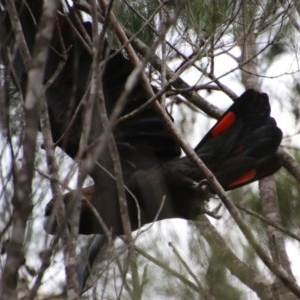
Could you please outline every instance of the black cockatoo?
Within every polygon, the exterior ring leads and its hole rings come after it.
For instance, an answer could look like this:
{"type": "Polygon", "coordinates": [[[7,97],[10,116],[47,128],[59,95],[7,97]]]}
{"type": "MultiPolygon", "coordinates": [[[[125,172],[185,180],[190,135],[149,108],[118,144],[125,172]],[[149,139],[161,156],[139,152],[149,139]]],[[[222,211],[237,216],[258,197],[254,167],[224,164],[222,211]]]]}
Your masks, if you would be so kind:
{"type": "MultiPolygon", "coordinates": [[[[243,95],[239,97],[210,131],[206,135],[194,150],[213,172],[225,190],[230,190],[244,185],[272,174],[280,168],[280,163],[275,153],[282,139],[282,134],[275,121],[270,115],[270,107],[267,95],[253,90],[247,90],[243,95]]],[[[127,186],[137,199],[140,211],[141,224],[168,218],[181,218],[191,220],[195,219],[201,210],[203,201],[207,200],[213,191],[201,188],[201,183],[205,178],[199,169],[186,157],[180,158],[178,154],[171,159],[158,162],[146,168],[136,168],[125,180],[127,186]]],[[[101,226],[89,207],[87,200],[97,208],[94,198],[96,187],[91,186],[83,189],[82,216],[81,214],[80,232],[84,234],[97,233],[103,233],[101,226]]],[[[127,198],[132,229],[138,229],[138,210],[134,199],[128,193],[127,198]]],[[[144,131],[137,125],[136,137],[130,136],[138,141],[140,133],[145,138],[151,126],[146,126],[144,131]]],[[[49,215],[52,209],[53,201],[48,204],[45,215],[49,215]]],[[[141,126],[154,121],[140,118],[141,126]]],[[[72,192],[65,195],[65,201],[68,202],[72,197],[72,192]]],[[[129,144],[130,148],[134,153],[140,149],[129,144]]],[[[99,211],[101,216],[105,216],[105,210],[99,211]]],[[[122,228],[120,232],[115,230],[115,234],[123,234],[122,228]]],[[[124,160],[127,156],[121,156],[124,160]]],[[[160,122],[158,117],[156,122],[160,122]]],[[[134,164],[134,159],[130,162],[134,164]]]]}
{"type": "MultiPolygon", "coordinates": [[[[205,178],[199,169],[186,157],[180,157],[180,148],[152,107],[150,106],[133,117],[118,123],[113,130],[121,162],[125,184],[128,189],[127,201],[132,230],[138,229],[140,216],[141,225],[154,221],[176,217],[191,220],[195,219],[203,202],[214,192],[208,187],[204,190],[201,183],[205,178]]],[[[281,167],[275,153],[282,139],[282,134],[274,119],[270,117],[270,107],[267,94],[248,89],[234,103],[210,131],[205,136],[195,149],[197,154],[213,172],[225,190],[230,190],[262,178],[275,172],[281,167]]],[[[46,84],[57,69],[59,65],[63,65],[62,69],[45,92],[54,142],[73,158],[77,156],[85,111],[81,103],[89,84],[92,59],[90,52],[86,49],[78,35],[82,35],[83,27],[91,37],[91,23],[83,22],[80,28],[74,20],[72,27],[73,15],[72,9],[68,15],[58,14],[44,78],[46,84]]],[[[107,147],[100,156],[95,158],[96,163],[90,173],[95,185],[83,189],[82,209],[79,230],[81,234],[103,233],[103,229],[87,204],[87,200],[94,206],[113,235],[120,235],[124,233],[120,216],[119,203],[115,180],[104,171],[103,167],[109,172],[113,173],[112,160],[107,147]]],[[[103,50],[103,60],[102,85],[108,116],[112,112],[129,76],[134,69],[131,63],[121,52],[110,50],[105,46],[103,50]]],[[[1,50],[3,61],[9,65],[7,51],[12,58],[12,74],[22,93],[26,91],[27,73],[18,50],[16,50],[9,18],[4,9],[1,13],[1,50]]],[[[33,49],[37,26],[43,1],[21,1],[16,1],[23,30],[29,50],[33,49]]],[[[127,98],[127,102],[121,114],[123,116],[140,107],[147,99],[142,83],[138,82],[127,98]]],[[[91,122],[91,130],[89,138],[89,146],[93,145],[101,135],[103,131],[96,102],[91,122]]],[[[54,199],[46,207],[46,215],[51,216],[54,199]]],[[[71,203],[72,192],[63,196],[66,203],[71,203]]],[[[49,232],[54,233],[56,228],[48,228],[49,232]]]]}

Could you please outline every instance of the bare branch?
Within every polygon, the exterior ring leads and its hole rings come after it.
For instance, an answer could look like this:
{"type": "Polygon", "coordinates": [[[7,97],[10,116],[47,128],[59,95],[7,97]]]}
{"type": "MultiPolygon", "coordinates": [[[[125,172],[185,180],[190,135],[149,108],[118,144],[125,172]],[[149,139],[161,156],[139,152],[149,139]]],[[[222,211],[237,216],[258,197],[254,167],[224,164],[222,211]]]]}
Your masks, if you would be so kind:
{"type": "Polygon", "coordinates": [[[296,162],[292,156],[282,149],[279,149],[277,153],[278,153],[280,159],[282,164],[286,169],[297,181],[300,185],[300,167],[298,163],[296,162]]]}
{"type": "Polygon", "coordinates": [[[261,275],[258,270],[245,263],[238,259],[234,253],[230,249],[227,245],[222,237],[204,214],[199,219],[195,224],[201,234],[207,241],[211,247],[214,254],[217,255],[230,272],[255,292],[262,299],[274,299],[274,297],[271,284],[262,273],[261,275]]]}
{"type": "Polygon", "coordinates": [[[296,16],[296,12],[295,8],[293,4],[286,0],[280,0],[280,2],[283,8],[286,12],[291,22],[291,23],[298,32],[299,34],[300,32],[300,24],[297,20],[296,16]]]}
{"type": "Polygon", "coordinates": [[[60,1],[56,1],[46,2],[44,7],[33,53],[32,61],[28,51],[16,9],[14,1],[6,1],[6,5],[10,15],[13,29],[22,55],[25,66],[29,69],[29,62],[31,66],[29,71],[27,91],[25,99],[25,127],[23,143],[23,150],[22,165],[15,177],[15,192],[13,198],[14,210],[12,234],[7,247],[7,256],[3,272],[1,287],[1,299],[16,299],[16,287],[18,275],[18,270],[24,261],[23,246],[27,221],[32,209],[32,204],[30,200],[31,194],[31,185],[33,176],[36,140],[38,127],[39,105],[40,100],[43,94],[43,76],[48,53],[50,40],[52,36],[56,12],[60,1]]]}

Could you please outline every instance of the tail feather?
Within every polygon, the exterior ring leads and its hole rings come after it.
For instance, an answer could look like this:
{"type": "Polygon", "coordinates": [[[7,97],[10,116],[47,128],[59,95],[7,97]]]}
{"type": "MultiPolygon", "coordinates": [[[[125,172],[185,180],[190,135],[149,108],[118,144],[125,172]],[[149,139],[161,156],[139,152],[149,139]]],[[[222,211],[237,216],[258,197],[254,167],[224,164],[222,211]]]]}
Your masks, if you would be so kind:
{"type": "Polygon", "coordinates": [[[258,159],[276,151],[278,147],[282,137],[282,132],[278,127],[269,125],[264,126],[256,129],[243,139],[241,140],[236,149],[233,150],[232,154],[233,156],[237,155],[250,156],[258,159]]]}
{"type": "Polygon", "coordinates": [[[227,189],[233,188],[238,184],[240,185],[241,182],[248,182],[255,177],[255,159],[248,157],[234,157],[225,161],[221,164],[213,171],[218,180],[223,187],[227,189]]]}
{"type": "Polygon", "coordinates": [[[276,158],[275,153],[282,139],[282,131],[277,127],[276,122],[270,115],[270,107],[267,95],[253,90],[248,90],[236,100],[234,104],[230,107],[216,124],[205,136],[195,149],[197,153],[211,169],[215,174],[217,178],[226,190],[236,188],[267,176],[277,171],[280,167],[279,160],[276,158]]]}

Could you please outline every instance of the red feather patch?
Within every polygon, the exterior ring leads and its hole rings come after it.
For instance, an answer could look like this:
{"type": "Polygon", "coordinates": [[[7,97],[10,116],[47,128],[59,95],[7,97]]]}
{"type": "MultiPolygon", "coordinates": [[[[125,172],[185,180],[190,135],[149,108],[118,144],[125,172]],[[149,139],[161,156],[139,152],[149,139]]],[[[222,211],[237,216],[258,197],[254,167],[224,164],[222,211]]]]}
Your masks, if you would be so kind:
{"type": "Polygon", "coordinates": [[[234,112],[230,111],[220,120],[212,130],[211,133],[213,136],[217,136],[224,132],[225,131],[234,123],[236,119],[236,115],[234,112]]]}
{"type": "Polygon", "coordinates": [[[251,170],[245,173],[240,177],[231,182],[228,186],[229,188],[233,188],[234,186],[238,186],[242,184],[244,184],[252,180],[256,175],[256,170],[254,169],[251,170]]]}

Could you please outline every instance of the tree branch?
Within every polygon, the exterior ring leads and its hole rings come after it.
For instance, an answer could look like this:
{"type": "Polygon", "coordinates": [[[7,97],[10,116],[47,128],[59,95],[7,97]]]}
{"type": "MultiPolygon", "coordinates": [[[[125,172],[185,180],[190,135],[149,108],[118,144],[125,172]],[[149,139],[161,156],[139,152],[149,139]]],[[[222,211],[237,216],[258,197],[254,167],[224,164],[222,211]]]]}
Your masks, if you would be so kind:
{"type": "Polygon", "coordinates": [[[39,104],[43,94],[43,77],[51,38],[54,27],[55,15],[60,1],[46,1],[37,34],[32,59],[28,50],[14,1],[6,1],[6,7],[9,14],[14,33],[16,37],[16,42],[20,47],[20,52],[24,63],[28,70],[29,68],[27,91],[25,99],[25,126],[23,144],[23,153],[21,167],[18,171],[14,179],[15,183],[15,192],[13,198],[13,202],[14,208],[13,215],[12,234],[7,247],[7,256],[3,272],[1,287],[0,299],[17,299],[17,288],[18,271],[24,260],[23,245],[25,238],[25,233],[27,222],[32,210],[31,195],[31,187],[33,176],[35,154],[36,140],[38,128],[39,104]]]}
{"type": "Polygon", "coordinates": [[[266,279],[264,275],[260,273],[254,268],[238,259],[236,256],[229,248],[222,237],[208,219],[205,215],[202,215],[195,224],[201,234],[207,241],[211,247],[214,254],[219,258],[232,274],[236,277],[242,282],[256,293],[259,298],[263,299],[274,299],[271,283],[266,279]]]}
{"type": "Polygon", "coordinates": [[[293,157],[281,148],[277,151],[277,153],[278,155],[282,164],[285,168],[297,181],[300,185],[300,168],[299,164],[295,161],[293,157]]]}

